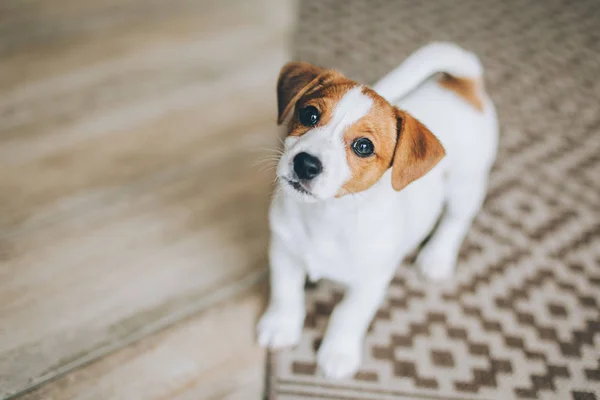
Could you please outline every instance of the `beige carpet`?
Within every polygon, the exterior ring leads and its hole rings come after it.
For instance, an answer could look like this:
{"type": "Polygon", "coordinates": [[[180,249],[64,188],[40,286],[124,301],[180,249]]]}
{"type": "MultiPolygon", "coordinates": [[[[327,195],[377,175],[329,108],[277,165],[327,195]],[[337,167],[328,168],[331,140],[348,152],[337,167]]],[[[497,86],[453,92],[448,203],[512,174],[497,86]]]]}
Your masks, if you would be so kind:
{"type": "Polygon", "coordinates": [[[498,107],[501,123],[501,145],[486,203],[463,247],[459,268],[454,281],[439,285],[422,282],[408,262],[401,266],[366,340],[363,367],[353,380],[329,381],[316,373],[315,354],[331,311],[343,292],[327,282],[308,290],[308,314],[301,343],[296,349],[270,355],[267,396],[272,399],[503,399],[524,398],[589,400],[600,398],[600,3],[596,0],[564,1],[516,0],[493,3],[475,0],[444,1],[302,0],[299,6],[299,27],[294,42],[296,58],[339,69],[351,77],[370,84],[404,59],[411,51],[432,40],[452,40],[479,54],[486,68],[486,85],[498,107]]]}

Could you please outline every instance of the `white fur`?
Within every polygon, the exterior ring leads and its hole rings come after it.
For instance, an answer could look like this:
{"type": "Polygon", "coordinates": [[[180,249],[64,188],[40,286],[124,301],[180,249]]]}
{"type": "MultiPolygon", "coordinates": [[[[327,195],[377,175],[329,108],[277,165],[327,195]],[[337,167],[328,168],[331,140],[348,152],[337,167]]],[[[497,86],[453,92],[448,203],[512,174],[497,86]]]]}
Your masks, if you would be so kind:
{"type": "Polygon", "coordinates": [[[391,186],[391,169],[375,185],[360,194],[333,198],[334,194],[344,182],[340,177],[349,177],[345,153],[339,143],[343,130],[367,113],[369,108],[359,95],[350,93],[340,102],[330,126],[321,130],[316,129],[300,138],[288,140],[278,173],[282,176],[290,173],[290,159],[302,148],[325,158],[323,182],[310,190],[321,190],[318,202],[310,202],[285,184],[283,194],[274,198],[270,209],[271,243],[270,247],[271,289],[270,305],[258,325],[259,343],[263,346],[275,348],[296,344],[300,338],[305,312],[303,287],[306,275],[312,280],[325,278],[343,283],[347,289],[344,299],[333,312],[324,340],[317,356],[319,367],[326,376],[338,379],[352,375],[360,366],[363,338],[399,262],[429,234],[446,203],[447,211],[438,229],[418,257],[418,266],[424,275],[433,279],[445,279],[454,272],[458,250],[484,198],[489,170],[496,154],[497,138],[497,125],[494,107],[485,93],[481,93],[484,103],[484,113],[480,112],[423,74],[407,75],[420,70],[434,74],[441,65],[460,76],[467,76],[481,67],[475,56],[454,45],[436,43],[420,50],[379,83],[374,86],[389,99],[401,99],[396,104],[423,122],[440,139],[448,155],[427,174],[397,193],[391,186]],[[332,168],[340,170],[326,172],[332,168]]]}

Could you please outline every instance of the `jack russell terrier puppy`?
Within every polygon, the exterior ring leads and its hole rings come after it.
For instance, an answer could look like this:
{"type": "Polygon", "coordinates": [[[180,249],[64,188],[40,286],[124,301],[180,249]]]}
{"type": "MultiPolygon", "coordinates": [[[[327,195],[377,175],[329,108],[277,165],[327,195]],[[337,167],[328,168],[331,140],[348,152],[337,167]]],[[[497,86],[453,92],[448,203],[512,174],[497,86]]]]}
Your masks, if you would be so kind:
{"type": "Polygon", "coordinates": [[[346,287],[345,296],[333,313],[317,356],[318,366],[327,378],[351,377],[360,366],[364,336],[399,263],[428,236],[441,216],[438,227],[418,255],[417,266],[425,277],[437,280],[448,279],[454,271],[460,246],[485,197],[489,172],[497,151],[497,119],[494,106],[483,88],[481,64],[475,55],[451,43],[433,43],[416,51],[398,67],[370,88],[348,79],[338,72],[299,62],[288,63],[282,68],[277,85],[279,124],[287,121],[287,136],[277,170],[280,193],[273,198],[270,210],[270,304],[258,324],[258,340],[261,346],[273,349],[294,345],[299,342],[305,316],[304,286],[306,277],[313,281],[324,278],[339,282],[346,287]]]}

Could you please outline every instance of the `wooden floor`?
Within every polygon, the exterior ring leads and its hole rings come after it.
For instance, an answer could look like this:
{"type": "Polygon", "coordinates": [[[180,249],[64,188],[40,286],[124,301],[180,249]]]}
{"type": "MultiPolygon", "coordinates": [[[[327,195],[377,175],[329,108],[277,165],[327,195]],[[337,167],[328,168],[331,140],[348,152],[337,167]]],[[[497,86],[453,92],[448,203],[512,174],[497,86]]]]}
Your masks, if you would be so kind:
{"type": "Polygon", "coordinates": [[[264,289],[259,283],[265,274],[266,216],[273,173],[262,162],[277,145],[274,86],[280,66],[288,59],[287,44],[294,13],[293,0],[98,0],[3,0],[0,9],[0,398],[55,399],[142,399],[259,398],[262,384],[263,353],[253,345],[253,326],[264,301],[264,289]]]}
{"type": "Polygon", "coordinates": [[[262,398],[264,382],[264,351],[254,344],[254,325],[265,304],[266,287],[262,285],[238,296],[171,328],[126,347],[82,368],[78,369],[19,398],[23,400],[63,399],[147,399],[180,400],[214,399],[249,400],[262,398]]]}

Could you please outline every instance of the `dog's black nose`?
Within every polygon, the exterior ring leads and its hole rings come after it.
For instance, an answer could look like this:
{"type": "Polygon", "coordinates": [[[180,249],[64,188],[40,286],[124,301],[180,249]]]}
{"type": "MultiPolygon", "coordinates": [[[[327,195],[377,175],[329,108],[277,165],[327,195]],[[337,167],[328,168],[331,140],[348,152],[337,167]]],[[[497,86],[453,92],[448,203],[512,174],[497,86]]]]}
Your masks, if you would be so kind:
{"type": "Polygon", "coordinates": [[[309,180],[312,179],[320,173],[322,172],[322,165],[319,159],[305,152],[301,152],[294,157],[293,162],[293,167],[295,172],[299,179],[309,180]]]}

